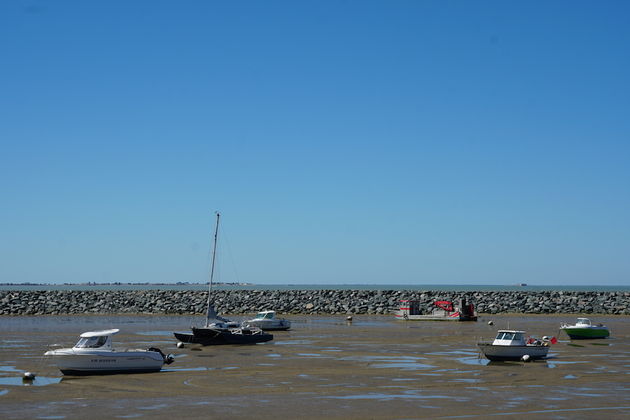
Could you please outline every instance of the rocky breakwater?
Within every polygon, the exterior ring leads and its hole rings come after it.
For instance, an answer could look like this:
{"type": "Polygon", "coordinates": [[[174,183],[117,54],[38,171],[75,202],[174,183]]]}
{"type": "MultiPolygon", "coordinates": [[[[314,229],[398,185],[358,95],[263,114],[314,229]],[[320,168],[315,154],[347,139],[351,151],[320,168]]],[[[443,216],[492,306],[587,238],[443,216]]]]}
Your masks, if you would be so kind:
{"type": "MultiPolygon", "coordinates": [[[[595,314],[611,314],[630,315],[630,292],[574,292],[552,291],[468,292],[412,291],[316,290],[297,290],[275,291],[240,290],[236,291],[212,291],[212,298],[218,312],[224,314],[246,314],[265,309],[273,309],[284,314],[390,314],[397,310],[401,299],[420,301],[425,313],[432,311],[434,300],[452,300],[456,302],[465,297],[474,303],[478,312],[491,314],[509,313],[546,314],[552,313],[595,314]]],[[[185,291],[144,290],[140,291],[0,291],[0,315],[100,314],[105,313],[132,314],[204,314],[206,309],[207,292],[185,291]]]]}

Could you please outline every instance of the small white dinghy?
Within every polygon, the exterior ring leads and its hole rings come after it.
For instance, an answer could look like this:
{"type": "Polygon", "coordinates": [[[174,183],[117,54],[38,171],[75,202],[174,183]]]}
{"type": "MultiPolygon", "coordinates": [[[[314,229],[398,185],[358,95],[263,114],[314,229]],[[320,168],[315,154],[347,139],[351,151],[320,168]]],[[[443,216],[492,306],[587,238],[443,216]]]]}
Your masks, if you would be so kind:
{"type": "Polygon", "coordinates": [[[276,312],[271,310],[262,311],[257,314],[254,319],[248,320],[243,323],[245,325],[249,327],[257,327],[265,331],[284,330],[288,330],[291,326],[291,322],[285,319],[281,318],[276,318],[276,312]]]}
{"type": "Polygon", "coordinates": [[[115,350],[112,345],[112,336],[118,333],[120,329],[111,329],[102,331],[86,332],[80,335],[80,339],[74,347],[48,351],[44,354],[53,358],[63,374],[72,375],[112,374],[117,373],[139,373],[160,371],[164,364],[170,364],[174,360],[172,355],[166,355],[160,350],[156,348],[150,348],[146,350],[140,349],[115,350]]]}
{"type": "Polygon", "coordinates": [[[492,361],[504,361],[533,360],[545,358],[549,350],[549,344],[557,342],[555,338],[539,340],[532,338],[525,338],[525,332],[513,330],[499,330],[496,337],[492,343],[479,342],[478,346],[485,357],[492,361]]]}

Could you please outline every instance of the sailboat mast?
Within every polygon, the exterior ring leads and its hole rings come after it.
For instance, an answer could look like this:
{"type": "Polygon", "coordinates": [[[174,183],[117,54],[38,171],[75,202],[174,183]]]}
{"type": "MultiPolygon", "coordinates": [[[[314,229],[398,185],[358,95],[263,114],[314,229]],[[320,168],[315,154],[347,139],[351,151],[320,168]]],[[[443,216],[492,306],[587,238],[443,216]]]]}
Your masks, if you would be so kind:
{"type": "Polygon", "coordinates": [[[207,304],[206,327],[209,326],[211,319],[216,318],[216,313],[212,304],[212,299],[211,295],[213,280],[216,257],[217,244],[219,223],[220,216],[219,212],[216,212],[216,225],[214,235],[214,240],[212,258],[210,276],[208,298],[207,304]]]}
{"type": "Polygon", "coordinates": [[[220,215],[217,211],[216,214],[217,217],[214,235],[214,240],[212,258],[210,277],[209,291],[213,290],[212,289],[214,270],[215,266],[216,254],[217,246],[218,232],[220,215]]]}

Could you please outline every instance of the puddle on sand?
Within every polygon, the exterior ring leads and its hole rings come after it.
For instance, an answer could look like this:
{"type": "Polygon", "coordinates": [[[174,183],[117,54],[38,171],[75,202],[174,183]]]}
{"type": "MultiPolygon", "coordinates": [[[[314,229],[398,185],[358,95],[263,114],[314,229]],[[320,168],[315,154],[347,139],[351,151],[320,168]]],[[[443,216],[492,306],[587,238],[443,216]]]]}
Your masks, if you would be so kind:
{"type": "Polygon", "coordinates": [[[454,359],[461,363],[469,365],[484,366],[488,365],[490,361],[489,360],[484,358],[480,358],[477,356],[473,356],[469,357],[464,357],[454,359]]]}
{"type": "Polygon", "coordinates": [[[9,391],[6,389],[2,389],[4,390],[0,390],[0,396],[3,395],[7,394],[9,391]]]}
{"type": "Polygon", "coordinates": [[[564,379],[577,379],[577,376],[569,374],[569,375],[564,376],[564,379]]]}
{"type": "Polygon", "coordinates": [[[467,378],[458,378],[450,381],[449,382],[468,383],[478,383],[483,382],[479,379],[467,378]]]}
{"type": "Polygon", "coordinates": [[[171,331],[159,331],[155,330],[157,331],[149,331],[137,332],[138,335],[157,336],[169,336],[169,337],[173,335],[173,332],[171,331]]]}
{"type": "Polygon", "coordinates": [[[0,377],[0,385],[23,386],[43,386],[60,383],[62,378],[44,377],[36,376],[33,380],[27,381],[23,380],[21,377],[0,377]]]}
{"type": "Polygon", "coordinates": [[[475,356],[479,353],[475,351],[465,350],[454,350],[452,351],[432,352],[426,353],[424,354],[431,355],[447,355],[445,356],[454,355],[470,355],[468,356],[475,355],[475,356]]]}
{"type": "Polygon", "coordinates": [[[24,371],[16,369],[15,366],[11,366],[7,365],[5,366],[0,366],[0,372],[8,372],[21,373],[24,371]]]}
{"type": "Polygon", "coordinates": [[[312,340],[288,340],[286,341],[274,341],[273,344],[276,345],[295,345],[312,344],[312,340]]]}
{"type": "Polygon", "coordinates": [[[406,394],[392,394],[372,393],[367,394],[363,394],[342,396],[327,396],[322,398],[352,400],[366,399],[375,400],[383,400],[406,399],[453,399],[453,397],[446,396],[440,395],[428,395],[406,394]]]}
{"type": "Polygon", "coordinates": [[[162,409],[168,407],[168,405],[166,404],[157,404],[152,406],[138,407],[138,409],[145,410],[157,410],[162,409]]]}
{"type": "Polygon", "coordinates": [[[61,415],[53,415],[49,416],[41,416],[35,417],[38,419],[62,419],[66,418],[65,416],[61,415]]]}
{"type": "Polygon", "coordinates": [[[28,347],[28,344],[23,340],[3,340],[1,341],[0,342],[0,348],[23,348],[28,347]]]}
{"type": "Polygon", "coordinates": [[[162,369],[161,372],[176,372],[195,371],[206,371],[215,370],[214,368],[202,367],[198,367],[194,368],[170,368],[162,369]]]}
{"type": "Polygon", "coordinates": [[[121,415],[115,417],[117,418],[136,418],[144,416],[142,415],[144,414],[135,413],[137,414],[133,414],[121,415]]]}
{"type": "Polygon", "coordinates": [[[427,359],[423,357],[403,356],[357,356],[355,357],[350,357],[340,358],[339,360],[364,362],[368,363],[367,367],[378,368],[398,368],[402,370],[417,370],[434,368],[435,366],[418,362],[418,360],[423,360],[427,359]]]}

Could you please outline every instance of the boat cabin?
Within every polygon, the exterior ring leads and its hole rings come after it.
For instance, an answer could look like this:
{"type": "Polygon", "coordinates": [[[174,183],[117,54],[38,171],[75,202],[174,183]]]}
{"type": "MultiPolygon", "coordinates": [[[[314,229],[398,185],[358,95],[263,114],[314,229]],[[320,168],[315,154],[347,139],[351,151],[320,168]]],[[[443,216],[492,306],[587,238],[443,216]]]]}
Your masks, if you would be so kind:
{"type": "Polygon", "coordinates": [[[578,318],[576,324],[576,326],[583,327],[590,327],[591,325],[591,321],[587,318],[578,318]]]}
{"type": "Polygon", "coordinates": [[[81,333],[79,341],[75,344],[74,349],[103,349],[112,350],[112,339],[111,337],[119,332],[119,329],[113,329],[109,330],[90,332],[81,333]]]}
{"type": "Polygon", "coordinates": [[[507,330],[499,330],[496,337],[491,345],[510,346],[522,346],[526,345],[525,336],[525,331],[507,330]]]}
{"type": "Polygon", "coordinates": [[[275,311],[270,311],[262,311],[256,314],[255,319],[259,320],[262,319],[270,320],[275,319],[275,311]]]}

